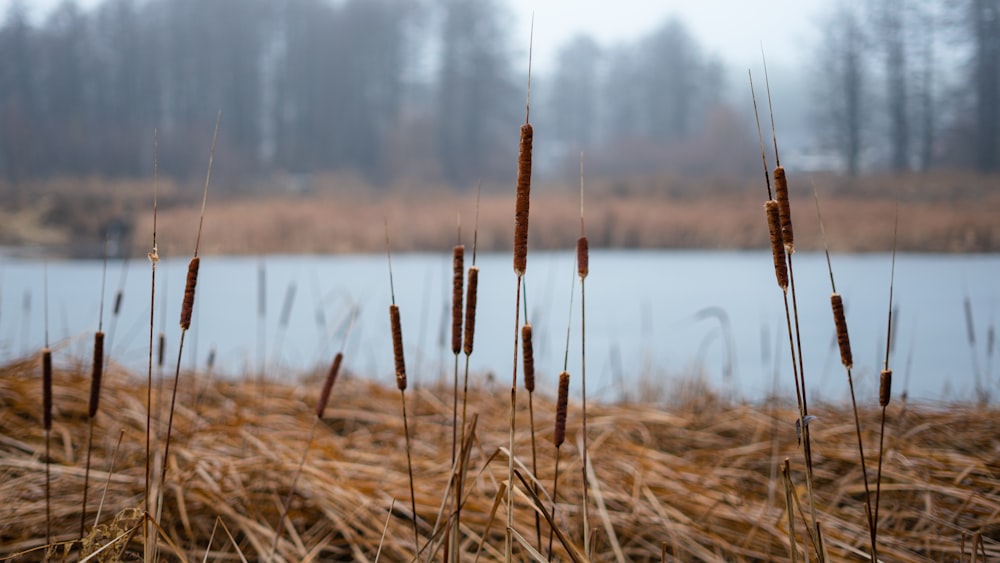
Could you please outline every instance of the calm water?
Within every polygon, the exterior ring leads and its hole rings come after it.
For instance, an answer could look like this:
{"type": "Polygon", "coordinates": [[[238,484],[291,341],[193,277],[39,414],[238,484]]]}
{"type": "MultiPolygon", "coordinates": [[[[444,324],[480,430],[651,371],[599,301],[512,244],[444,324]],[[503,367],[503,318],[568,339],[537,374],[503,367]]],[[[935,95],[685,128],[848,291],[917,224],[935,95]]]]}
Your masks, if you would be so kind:
{"type": "MultiPolygon", "coordinates": [[[[588,382],[591,396],[614,399],[624,390],[635,394],[640,378],[668,391],[672,380],[701,373],[715,386],[754,400],[768,393],[776,380],[779,394],[793,395],[782,295],[775,283],[769,252],[646,251],[594,251],[586,284],[588,382]]],[[[204,367],[211,350],[216,353],[216,370],[235,376],[262,371],[273,377],[293,377],[326,364],[343,344],[348,369],[388,383],[394,380],[387,308],[391,300],[385,256],[335,256],[206,257],[202,260],[194,320],[185,345],[185,367],[204,367]],[[262,316],[257,290],[263,277],[266,297],[262,316]],[[358,312],[351,332],[345,330],[354,307],[358,312]]],[[[924,401],[973,399],[976,376],[1000,393],[990,333],[1000,314],[1000,255],[898,255],[894,301],[898,305],[890,364],[894,369],[894,390],[924,401]],[[963,302],[970,301],[975,343],[970,349],[963,302]]],[[[450,304],[450,256],[415,254],[393,256],[397,303],[401,308],[409,380],[428,382],[452,374],[448,311],[450,304]]],[[[527,311],[534,328],[539,388],[551,393],[563,363],[573,296],[568,368],[578,384],[580,368],[580,287],[571,253],[530,253],[526,280],[527,311]]],[[[844,296],[854,356],[856,384],[860,398],[874,400],[885,347],[890,268],[889,254],[833,256],[837,287],[844,296]]],[[[813,400],[841,401],[847,398],[847,384],[836,347],[829,301],[830,283],[823,254],[797,253],[795,267],[807,382],[813,400]]],[[[101,261],[62,261],[48,264],[50,338],[60,358],[90,360],[93,333],[100,320],[101,261]]],[[[507,386],[513,357],[515,279],[509,254],[480,255],[479,311],[472,370],[507,386]]],[[[147,261],[109,262],[103,322],[113,360],[145,374],[150,300],[150,269],[147,261]],[[124,278],[125,289],[120,316],[111,316],[115,293],[124,278]]],[[[0,261],[0,358],[8,359],[36,351],[44,339],[43,262],[3,257],[0,261]]],[[[166,332],[168,367],[176,362],[179,312],[187,258],[161,261],[157,271],[156,330],[166,332]]]]}

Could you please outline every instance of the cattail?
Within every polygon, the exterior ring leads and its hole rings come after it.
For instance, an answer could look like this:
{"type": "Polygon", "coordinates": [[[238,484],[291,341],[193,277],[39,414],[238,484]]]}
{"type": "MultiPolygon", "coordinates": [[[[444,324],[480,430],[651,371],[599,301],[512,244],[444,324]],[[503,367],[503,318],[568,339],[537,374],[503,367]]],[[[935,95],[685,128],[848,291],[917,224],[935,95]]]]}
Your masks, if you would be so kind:
{"type": "Polygon", "coordinates": [[[52,392],[52,357],[51,350],[46,346],[42,351],[43,390],[43,411],[44,429],[47,431],[51,430],[53,397],[52,392]]]}
{"type": "Polygon", "coordinates": [[[120,288],[116,293],[114,305],[113,310],[113,316],[118,316],[119,315],[123,299],[123,292],[120,288]]]}
{"type": "Polygon", "coordinates": [[[534,391],[535,387],[535,377],[532,336],[533,330],[531,323],[525,323],[521,328],[523,359],[524,383],[526,390],[530,393],[534,391]]]}
{"type": "Polygon", "coordinates": [[[165,334],[160,332],[158,338],[157,365],[162,368],[164,364],[165,358],[165,334]]]}
{"type": "Polygon", "coordinates": [[[530,188],[531,178],[533,131],[531,124],[525,123],[520,130],[520,136],[515,213],[514,262],[514,271],[519,276],[525,275],[526,267],[528,232],[530,188]]]}
{"type": "Polygon", "coordinates": [[[794,237],[790,212],[789,196],[787,182],[784,168],[779,165],[773,171],[775,190],[775,194],[778,204],[782,239],[787,253],[790,254],[794,252],[794,237]]]}
{"type": "Polygon", "coordinates": [[[880,377],[879,400],[880,407],[886,408],[890,402],[891,397],[892,369],[882,369],[880,377]]]}
{"type": "Polygon", "coordinates": [[[316,414],[317,418],[322,418],[323,414],[328,403],[332,388],[337,378],[343,357],[342,353],[338,352],[335,357],[323,386],[321,394],[316,410],[316,414]]]}
{"type": "Polygon", "coordinates": [[[401,329],[399,309],[397,305],[393,304],[390,307],[391,326],[394,354],[397,387],[401,390],[407,389],[407,381],[403,351],[402,333],[401,329]]]}
{"type": "Polygon", "coordinates": [[[587,237],[585,235],[578,238],[577,245],[577,261],[579,278],[583,279],[586,278],[589,273],[589,246],[587,237]]]}
{"type": "Polygon", "coordinates": [[[568,390],[570,374],[564,370],[559,376],[559,385],[557,402],[556,419],[553,438],[553,442],[556,448],[560,447],[564,441],[567,412],[568,390]]]}
{"type": "Polygon", "coordinates": [[[188,330],[190,326],[194,302],[198,273],[200,262],[200,258],[196,256],[191,259],[188,270],[181,313],[180,326],[182,330],[188,330]]]}
{"type": "Polygon", "coordinates": [[[841,358],[843,365],[849,369],[853,367],[852,354],[842,298],[839,293],[831,293],[831,301],[841,358]]]}
{"type": "Polygon", "coordinates": [[[785,258],[785,249],[782,242],[782,237],[780,225],[779,208],[778,202],[774,200],[770,200],[765,203],[765,208],[767,216],[771,246],[776,277],[779,287],[785,292],[788,287],[788,277],[787,264],[785,258]]]}
{"type": "Polygon", "coordinates": [[[474,341],[477,298],[478,277],[479,269],[477,266],[471,266],[468,272],[468,283],[466,299],[465,321],[464,326],[464,352],[467,356],[472,354],[474,341]]]}
{"type": "Polygon", "coordinates": [[[98,411],[100,390],[103,373],[104,363],[103,359],[104,353],[104,332],[98,330],[95,334],[92,379],[88,413],[91,418],[95,417],[98,411]]]}
{"type": "Polygon", "coordinates": [[[464,260],[464,245],[458,245],[453,248],[453,284],[452,307],[452,350],[455,355],[459,354],[462,350],[462,346],[463,286],[464,260]]]}

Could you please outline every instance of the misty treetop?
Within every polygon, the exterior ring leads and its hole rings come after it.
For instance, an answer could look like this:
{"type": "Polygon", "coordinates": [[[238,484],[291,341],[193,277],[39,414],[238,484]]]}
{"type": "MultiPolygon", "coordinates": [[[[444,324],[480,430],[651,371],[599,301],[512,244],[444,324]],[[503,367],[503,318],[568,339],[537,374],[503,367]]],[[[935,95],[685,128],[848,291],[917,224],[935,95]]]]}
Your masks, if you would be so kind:
{"type": "Polygon", "coordinates": [[[841,158],[849,172],[855,173],[869,166],[899,171],[922,170],[943,166],[976,169],[991,173],[1000,169],[1000,0],[879,0],[865,3],[837,2],[823,21],[814,71],[816,90],[815,114],[819,119],[820,140],[841,158]]]}

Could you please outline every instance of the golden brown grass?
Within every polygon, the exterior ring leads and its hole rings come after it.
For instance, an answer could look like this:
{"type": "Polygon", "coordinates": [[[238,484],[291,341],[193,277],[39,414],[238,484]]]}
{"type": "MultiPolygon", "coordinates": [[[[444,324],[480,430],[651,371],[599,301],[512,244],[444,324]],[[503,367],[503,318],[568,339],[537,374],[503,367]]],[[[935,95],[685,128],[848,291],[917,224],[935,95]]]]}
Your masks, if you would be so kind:
{"type": "MultiPolygon", "coordinates": [[[[726,402],[704,393],[666,405],[638,404],[592,405],[588,412],[593,468],[602,495],[594,511],[611,526],[627,559],[658,560],[663,542],[672,560],[788,561],[789,557],[783,502],[768,505],[771,465],[795,453],[794,407],[777,407],[779,449],[772,458],[770,408],[726,402]]],[[[237,548],[251,560],[267,550],[304,446],[305,434],[315,416],[315,392],[324,374],[318,372],[301,385],[215,380],[209,383],[198,412],[178,406],[161,525],[169,541],[161,540],[161,553],[169,554],[175,543],[188,559],[238,560],[237,548]]],[[[880,556],[891,561],[940,561],[970,559],[974,533],[984,540],[980,561],[1000,558],[1000,437],[996,432],[997,408],[902,406],[896,402],[887,429],[879,542],[880,556]]],[[[373,559],[392,503],[396,498],[381,554],[384,561],[412,558],[412,523],[402,501],[409,493],[402,422],[397,413],[398,391],[346,376],[338,384],[296,489],[279,554],[290,560],[373,559]]],[[[39,395],[37,358],[5,366],[0,373],[0,521],[0,556],[9,556],[45,543],[43,436],[39,395]]],[[[824,446],[815,452],[816,491],[826,544],[833,560],[857,560],[867,551],[867,525],[856,509],[863,495],[852,416],[846,408],[814,405],[813,438],[824,446]]],[[[98,545],[135,525],[144,485],[145,381],[112,371],[103,399],[110,416],[97,420],[96,479],[101,483],[119,431],[126,431],[108,493],[101,534],[87,532],[98,545]]],[[[57,367],[55,375],[52,468],[54,541],[75,540],[83,472],[81,454],[86,432],[86,372],[81,366],[57,367]]],[[[426,542],[450,474],[449,388],[422,388],[410,421],[414,424],[413,459],[421,537],[426,542]]],[[[473,553],[506,468],[502,460],[484,466],[484,460],[507,441],[507,404],[497,398],[499,389],[470,388],[470,406],[479,416],[463,515],[463,554],[473,553]]],[[[556,516],[560,528],[580,546],[579,404],[570,404],[556,516]]],[[[487,538],[484,557],[493,560],[503,553],[504,531],[495,525],[487,538]]],[[[555,448],[539,449],[540,482],[551,483],[555,448]]],[[[541,421],[555,421],[554,402],[541,394],[534,403],[541,421]]],[[[515,529],[527,538],[535,526],[530,510],[519,510],[515,529]]],[[[866,440],[874,440],[878,410],[861,411],[866,440]]],[[[611,558],[611,544],[600,528],[594,560],[611,558]]],[[[526,452],[530,438],[526,429],[517,433],[518,450],[526,452]]],[[[133,535],[127,551],[141,555],[140,533],[133,535]]],[[[792,469],[797,495],[804,496],[802,475],[792,469]]],[[[542,433],[552,432],[552,422],[542,422],[542,433]]],[[[24,560],[40,559],[36,551],[24,560]]]]}
{"type": "MultiPolygon", "coordinates": [[[[378,231],[370,228],[387,216],[393,224],[406,225],[406,233],[395,241],[396,251],[437,250],[454,246],[454,234],[440,226],[454,223],[454,209],[474,211],[475,190],[461,194],[439,187],[416,188],[393,187],[381,192],[345,176],[317,175],[313,193],[305,195],[213,195],[211,220],[206,223],[202,254],[315,253],[380,252],[385,244],[378,231]]],[[[831,242],[831,251],[882,251],[892,232],[892,223],[884,220],[894,213],[897,199],[900,205],[899,251],[970,252],[1000,252],[1000,227],[994,211],[1000,204],[996,177],[953,172],[936,172],[927,174],[850,178],[829,174],[795,174],[795,182],[806,199],[814,183],[821,194],[828,231],[838,233],[831,242]]],[[[759,183],[749,176],[741,180],[695,180],[666,177],[588,180],[588,236],[592,247],[744,249],[768,249],[767,233],[760,230],[759,183]]],[[[32,196],[21,203],[0,185],[7,206],[0,213],[0,244],[67,244],[86,240],[98,252],[105,223],[115,216],[132,217],[134,224],[134,255],[143,256],[150,250],[144,234],[152,231],[148,209],[148,180],[103,182],[96,179],[58,179],[30,184],[24,191],[32,196]]],[[[579,214],[577,182],[548,183],[533,181],[531,247],[536,250],[572,247],[577,236],[568,226],[579,214]]],[[[160,251],[162,257],[189,256],[190,229],[197,221],[202,185],[182,187],[161,178],[160,251]]],[[[511,195],[507,186],[484,186],[478,247],[484,251],[510,251],[511,195]]],[[[796,249],[805,251],[822,249],[817,224],[805,213],[796,218],[796,249]]],[[[791,206],[801,209],[812,203],[792,194],[791,206]]]]}

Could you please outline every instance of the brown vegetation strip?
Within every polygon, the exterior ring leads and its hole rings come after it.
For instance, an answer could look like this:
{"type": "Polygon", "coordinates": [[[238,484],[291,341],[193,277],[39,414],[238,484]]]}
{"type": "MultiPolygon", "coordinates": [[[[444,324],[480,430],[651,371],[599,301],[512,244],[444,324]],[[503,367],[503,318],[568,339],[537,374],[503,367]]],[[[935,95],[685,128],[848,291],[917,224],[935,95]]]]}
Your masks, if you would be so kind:
{"type": "MultiPolygon", "coordinates": [[[[602,497],[602,515],[618,539],[614,543],[600,530],[594,559],[608,560],[616,543],[629,560],[658,559],[662,543],[675,560],[788,561],[787,521],[778,483],[770,481],[771,467],[795,452],[794,409],[777,406],[779,451],[772,458],[770,409],[765,405],[736,404],[703,394],[668,404],[591,405],[590,419],[592,462],[602,497]]],[[[203,557],[217,518],[231,531],[240,551],[251,560],[268,548],[316,410],[312,390],[325,374],[316,373],[306,386],[211,380],[196,410],[181,391],[161,524],[166,534],[191,560],[203,557]]],[[[397,391],[343,375],[298,483],[279,553],[288,560],[373,560],[392,500],[396,499],[381,555],[385,561],[412,558],[412,525],[404,499],[409,492],[397,391]]],[[[939,561],[969,558],[973,534],[982,533],[987,560],[1000,559],[1000,438],[996,431],[997,409],[919,407],[895,403],[887,430],[879,545],[881,557],[894,561],[939,561]]],[[[0,511],[0,558],[39,546],[45,539],[43,450],[37,359],[4,366],[0,374],[0,511]]],[[[868,540],[853,418],[846,409],[820,406],[812,423],[818,514],[834,561],[863,557],[868,540]]],[[[103,399],[112,416],[99,419],[96,430],[95,478],[101,483],[113,443],[122,429],[126,434],[108,493],[102,535],[89,534],[99,545],[133,524],[144,492],[145,381],[112,372],[103,399]]],[[[86,375],[79,366],[55,370],[52,468],[54,541],[74,540],[83,477],[81,440],[86,437],[86,375]]],[[[449,388],[420,388],[413,399],[413,462],[421,540],[427,540],[450,473],[449,388]]],[[[470,389],[470,407],[480,415],[463,511],[464,553],[473,553],[505,473],[504,461],[483,462],[507,441],[507,407],[494,388],[470,389]]],[[[580,546],[579,405],[571,403],[559,490],[557,525],[580,546]]],[[[541,394],[534,400],[545,435],[554,431],[555,404],[541,394]]],[[[217,533],[211,551],[213,560],[238,560],[235,546],[217,533]]],[[[552,483],[554,447],[539,449],[540,483],[552,483]]],[[[861,413],[865,441],[875,441],[879,411],[873,406],[861,413]]],[[[531,538],[535,523],[530,511],[521,510],[515,526],[520,535],[531,538]]],[[[495,526],[487,536],[486,556],[494,557],[503,544],[503,532],[495,526]]],[[[803,497],[802,468],[792,464],[792,479],[803,497]]],[[[133,537],[128,551],[141,554],[141,533],[133,537]]],[[[527,451],[528,429],[517,434],[520,451],[527,451]]],[[[540,377],[539,386],[555,384],[540,377]]]]}

